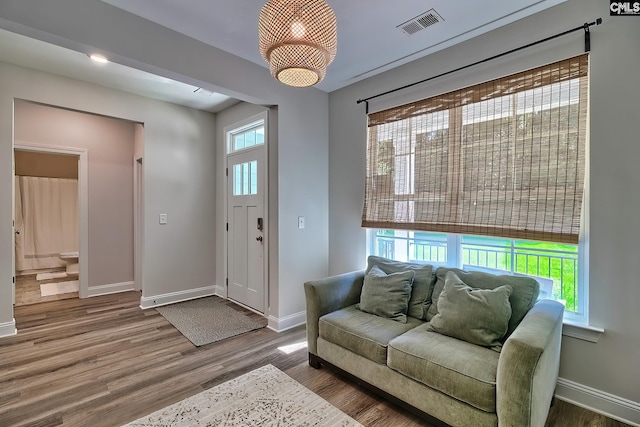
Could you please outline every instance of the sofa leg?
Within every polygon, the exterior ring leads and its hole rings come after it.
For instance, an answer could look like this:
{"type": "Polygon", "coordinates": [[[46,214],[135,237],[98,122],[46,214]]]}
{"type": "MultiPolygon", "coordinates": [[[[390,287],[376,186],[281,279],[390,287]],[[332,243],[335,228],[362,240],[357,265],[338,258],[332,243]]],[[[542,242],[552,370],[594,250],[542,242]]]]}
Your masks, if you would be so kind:
{"type": "Polygon", "coordinates": [[[551,400],[550,407],[553,407],[554,406],[556,402],[556,398],[555,395],[554,395],[551,400]]]}
{"type": "Polygon", "coordinates": [[[320,359],[317,355],[310,353],[308,353],[309,359],[309,365],[314,368],[316,369],[320,369],[321,368],[321,364],[320,359]]]}

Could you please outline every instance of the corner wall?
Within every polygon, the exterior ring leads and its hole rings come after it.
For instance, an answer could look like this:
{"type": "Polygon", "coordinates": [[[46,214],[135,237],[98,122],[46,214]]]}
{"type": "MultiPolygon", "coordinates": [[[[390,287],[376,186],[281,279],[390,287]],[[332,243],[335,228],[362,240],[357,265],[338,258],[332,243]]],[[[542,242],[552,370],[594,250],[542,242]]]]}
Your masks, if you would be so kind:
{"type": "Polygon", "coordinates": [[[226,159],[224,128],[268,110],[268,149],[267,156],[269,167],[269,237],[269,307],[264,311],[269,320],[269,328],[279,331],[302,324],[306,321],[303,282],[327,275],[328,223],[327,210],[328,182],[323,179],[328,169],[328,151],[322,142],[327,136],[328,130],[324,125],[328,120],[328,112],[318,113],[315,106],[324,104],[329,98],[316,90],[307,96],[306,109],[297,103],[285,104],[277,109],[242,102],[221,112],[216,115],[218,180],[216,185],[217,217],[217,236],[216,283],[219,289],[224,288],[224,235],[225,225],[224,198],[226,193],[224,172],[226,159]],[[297,216],[304,216],[307,224],[304,229],[297,229],[297,216]],[[280,113],[283,109],[298,120],[284,121],[280,113]],[[311,94],[319,95],[313,103],[311,94]],[[313,121],[306,120],[307,116],[315,116],[313,121]]]}
{"type": "MultiPolygon", "coordinates": [[[[20,99],[144,123],[144,169],[145,249],[143,265],[145,275],[142,302],[150,303],[167,295],[174,299],[212,293],[215,274],[215,228],[211,220],[215,215],[215,201],[211,186],[215,179],[215,118],[213,114],[112,90],[106,88],[7,64],[0,63],[0,220],[9,225],[11,220],[12,172],[11,164],[14,134],[14,99],[20,99]],[[168,225],[159,225],[158,217],[160,213],[168,213],[168,225]]],[[[11,298],[11,256],[13,238],[10,227],[0,227],[0,269],[5,285],[0,286],[0,336],[10,331],[13,320],[11,298]]],[[[127,168],[134,161],[130,156],[127,168]]]]}
{"type": "Polygon", "coordinates": [[[111,285],[133,282],[133,174],[132,163],[134,140],[134,124],[130,122],[51,107],[39,104],[15,100],[15,141],[48,146],[82,148],[87,150],[89,175],[88,179],[89,193],[88,207],[89,211],[89,280],[88,287],[111,285]]]}
{"type": "MultiPolygon", "coordinates": [[[[640,424],[640,365],[637,358],[640,353],[640,289],[636,265],[640,256],[640,230],[636,219],[640,214],[640,193],[632,190],[640,186],[637,164],[640,157],[637,128],[640,118],[637,77],[633,70],[640,70],[640,18],[636,16],[609,17],[608,3],[600,0],[569,0],[564,3],[430,56],[334,92],[330,94],[330,250],[330,274],[363,268],[366,254],[366,235],[360,224],[364,187],[366,138],[367,130],[364,104],[355,104],[357,100],[457,68],[603,17],[603,25],[591,28],[590,89],[590,230],[589,278],[590,323],[606,330],[597,344],[565,336],[562,343],[560,378],[557,393],[559,397],[610,415],[640,424]]],[[[584,32],[580,31],[518,53],[383,98],[371,104],[372,111],[461,88],[469,85],[580,54],[584,51],[584,32]]]]}

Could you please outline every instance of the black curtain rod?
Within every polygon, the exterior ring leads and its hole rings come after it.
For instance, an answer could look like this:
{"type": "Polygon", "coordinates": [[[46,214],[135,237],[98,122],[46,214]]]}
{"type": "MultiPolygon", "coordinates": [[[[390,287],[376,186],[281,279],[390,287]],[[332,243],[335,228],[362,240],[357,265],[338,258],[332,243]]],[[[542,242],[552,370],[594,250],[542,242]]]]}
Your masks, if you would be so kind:
{"type": "Polygon", "coordinates": [[[585,23],[582,25],[528,44],[490,57],[434,76],[394,89],[362,99],[357,100],[358,104],[365,102],[366,104],[367,114],[368,112],[368,101],[380,97],[402,90],[412,87],[443,76],[454,73],[479,64],[490,61],[533,46],[583,29],[585,33],[585,52],[590,51],[590,26],[599,25],[602,23],[602,18],[598,18],[594,21],[589,23],[585,23]]]}

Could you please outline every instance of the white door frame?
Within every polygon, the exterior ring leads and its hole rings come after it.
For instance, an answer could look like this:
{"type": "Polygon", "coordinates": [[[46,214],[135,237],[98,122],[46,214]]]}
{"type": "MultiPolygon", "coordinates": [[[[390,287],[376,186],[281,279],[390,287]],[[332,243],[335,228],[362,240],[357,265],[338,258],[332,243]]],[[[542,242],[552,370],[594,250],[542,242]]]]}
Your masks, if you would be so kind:
{"type": "Polygon", "coordinates": [[[144,227],[144,171],[143,156],[137,156],[133,159],[134,181],[134,289],[141,292],[143,288],[143,279],[144,227]]]}
{"type": "MultiPolygon", "coordinates": [[[[264,162],[263,172],[261,177],[264,183],[263,214],[263,246],[264,250],[263,255],[264,273],[264,313],[258,313],[268,317],[269,315],[269,225],[268,211],[269,203],[268,191],[269,185],[268,176],[269,163],[268,152],[269,133],[268,124],[268,109],[263,112],[247,118],[232,125],[224,127],[223,131],[225,144],[225,165],[226,170],[224,186],[224,205],[225,223],[228,227],[229,220],[228,215],[229,196],[228,198],[228,182],[229,178],[228,167],[228,159],[230,155],[230,135],[233,131],[259,121],[263,121],[265,142],[261,148],[263,150],[264,162]]],[[[224,298],[228,298],[228,279],[229,275],[228,268],[228,230],[224,232],[224,275],[225,279],[224,294],[224,298]]],[[[244,307],[256,312],[257,311],[249,307],[244,307]]]]}
{"type": "Polygon", "coordinates": [[[72,155],[78,157],[78,193],[79,217],[79,298],[88,298],[88,270],[89,266],[88,259],[88,156],[88,150],[85,148],[53,146],[21,141],[14,141],[14,150],[36,152],[41,152],[53,154],[72,155]]]}

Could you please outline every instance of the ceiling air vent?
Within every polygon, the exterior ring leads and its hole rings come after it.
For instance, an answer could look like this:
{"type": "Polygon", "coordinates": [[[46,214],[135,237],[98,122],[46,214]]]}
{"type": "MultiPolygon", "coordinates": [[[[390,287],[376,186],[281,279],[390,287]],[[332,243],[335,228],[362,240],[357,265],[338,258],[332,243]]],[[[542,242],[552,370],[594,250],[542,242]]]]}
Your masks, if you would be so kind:
{"type": "Polygon", "coordinates": [[[444,20],[434,9],[430,9],[430,10],[408,21],[401,24],[396,27],[406,35],[412,35],[433,25],[439,22],[444,20]]]}
{"type": "Polygon", "coordinates": [[[213,94],[213,92],[203,88],[198,88],[193,91],[196,94],[207,97],[211,97],[213,94]]]}

